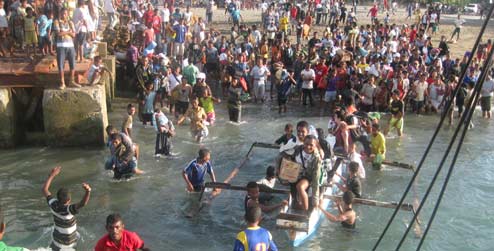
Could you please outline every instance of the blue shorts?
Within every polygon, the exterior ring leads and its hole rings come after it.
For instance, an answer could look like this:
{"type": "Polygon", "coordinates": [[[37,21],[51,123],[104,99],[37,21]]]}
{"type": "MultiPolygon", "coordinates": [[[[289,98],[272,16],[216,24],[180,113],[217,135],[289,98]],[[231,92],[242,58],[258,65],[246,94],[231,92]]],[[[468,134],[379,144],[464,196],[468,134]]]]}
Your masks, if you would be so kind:
{"type": "Polygon", "coordinates": [[[57,58],[57,64],[59,72],[63,72],[64,70],[65,60],[67,59],[69,63],[69,69],[74,71],[75,67],[75,51],[74,47],[58,47],[56,48],[57,58]]]}

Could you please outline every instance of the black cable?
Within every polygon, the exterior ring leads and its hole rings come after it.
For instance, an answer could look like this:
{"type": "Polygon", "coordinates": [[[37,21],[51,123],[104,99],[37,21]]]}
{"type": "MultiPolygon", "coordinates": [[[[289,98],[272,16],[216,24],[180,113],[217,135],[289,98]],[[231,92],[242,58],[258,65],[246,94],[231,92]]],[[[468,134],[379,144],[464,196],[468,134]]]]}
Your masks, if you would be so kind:
{"type": "MultiPolygon", "coordinates": [[[[476,90],[474,91],[475,97],[470,99],[469,104],[470,107],[467,113],[468,113],[464,126],[464,128],[461,135],[451,163],[443,185],[439,194],[439,196],[436,202],[431,216],[427,225],[424,233],[416,250],[420,250],[425,239],[430,229],[432,223],[435,217],[439,207],[448,184],[450,178],[454,169],[456,161],[462,146],[465,137],[469,127],[470,122],[474,113],[476,105],[480,96],[480,93],[486,77],[489,73],[492,61],[492,57],[494,54],[494,50],[491,50],[488,57],[487,61],[484,67],[484,75],[480,77],[480,82],[477,83],[476,90]]],[[[456,131],[455,134],[456,137],[456,131]]]]}
{"type": "MultiPolygon", "coordinates": [[[[483,83],[488,72],[488,67],[490,63],[490,59],[494,50],[489,53],[489,59],[484,62],[483,70],[479,79],[482,83],[478,82],[474,89],[472,93],[472,97],[466,106],[467,110],[462,114],[458,127],[456,128],[453,136],[451,139],[438,168],[437,169],[427,189],[425,194],[420,203],[418,208],[413,216],[411,221],[401,239],[396,249],[396,251],[400,249],[405,240],[407,235],[412,227],[414,222],[421,211],[438,177],[444,165],[455,142],[459,132],[463,125],[468,130],[468,124],[465,124],[468,117],[472,114],[475,107],[474,104],[472,108],[473,97],[477,97],[480,92],[480,88],[483,83]]],[[[461,140],[458,145],[461,149],[461,140]]],[[[456,155],[458,152],[457,148],[456,155]]]]}
{"type": "MultiPolygon", "coordinates": [[[[399,202],[387,224],[377,241],[372,250],[375,251],[384,237],[387,231],[391,225],[405,199],[421,169],[430,150],[443,124],[448,112],[442,113],[442,115],[439,123],[420,161],[418,166],[404,192],[399,202]]],[[[466,72],[473,59],[473,56],[477,50],[482,36],[487,26],[489,20],[487,18],[483,24],[480,31],[479,35],[476,40],[470,56],[468,59],[467,65],[461,72],[459,80],[462,81],[466,74],[466,72]]],[[[447,111],[451,108],[453,99],[446,102],[445,111],[447,111]]],[[[456,97],[460,89],[460,82],[456,87],[452,97],[456,97]]],[[[494,5],[492,5],[489,12],[488,17],[492,15],[494,9],[494,5]]]]}

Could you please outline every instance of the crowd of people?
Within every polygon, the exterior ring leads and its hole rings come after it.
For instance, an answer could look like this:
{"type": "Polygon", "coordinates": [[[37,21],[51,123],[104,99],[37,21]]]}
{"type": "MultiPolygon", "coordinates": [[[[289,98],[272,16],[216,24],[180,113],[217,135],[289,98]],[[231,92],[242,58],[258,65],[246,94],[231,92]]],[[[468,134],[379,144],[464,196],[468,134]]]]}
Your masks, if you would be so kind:
{"type": "MultiPolygon", "coordinates": [[[[214,105],[225,101],[230,122],[241,123],[242,103],[249,102],[263,104],[276,99],[279,114],[287,113],[287,104],[325,110],[331,114],[328,126],[329,137],[324,136],[325,129],[315,128],[305,121],[298,122],[293,136],[293,125],[287,125],[283,136],[275,142],[280,146],[280,162],[285,158],[302,165],[304,170],[299,179],[290,184],[299,209],[308,210],[319,207],[319,185],[325,159],[339,156],[349,160],[340,189],[344,196],[339,216],[322,209],[329,220],[341,222],[346,227],[355,228],[355,212],[352,208],[352,199],[362,197],[360,179],[365,177],[363,158],[379,169],[386,155],[386,133],[396,130],[398,137],[404,133],[404,116],[410,112],[417,114],[448,113],[452,124],[454,117],[461,115],[482,70],[483,63],[492,49],[492,39],[482,42],[476,54],[467,52],[460,58],[452,56],[449,43],[459,41],[464,20],[459,14],[454,22],[455,30],[448,40],[446,35],[439,35],[441,10],[432,6],[422,12],[417,3],[406,6],[409,24],[398,25],[392,21],[398,6],[385,0],[380,9],[377,3],[369,8],[367,21],[357,19],[357,2],[315,0],[307,2],[261,2],[256,5],[251,1],[225,1],[225,12],[232,27],[226,34],[215,28],[212,17],[217,5],[212,1],[205,3],[205,17],[169,0],[153,2],[143,1],[105,1],[101,7],[96,0],[79,1],[72,13],[66,8],[63,1],[46,0],[43,8],[34,8],[23,0],[4,5],[5,11],[0,13],[0,26],[8,19],[7,26],[0,27],[2,37],[12,37],[18,45],[26,48],[28,58],[38,50],[43,54],[52,54],[56,50],[61,79],[60,88],[65,88],[63,62],[68,59],[71,73],[70,86],[81,87],[73,81],[75,60],[84,60],[84,47],[96,40],[102,21],[99,12],[106,13],[108,29],[128,28],[130,35],[123,61],[126,81],[132,82],[137,94],[137,103],[128,105],[122,127],[108,126],[110,157],[104,167],[118,179],[144,173],[138,167],[139,147],[132,139],[133,117],[135,113],[144,126],[152,125],[156,133],[155,157],[173,156],[171,141],[175,134],[175,127],[189,121],[192,136],[200,144],[214,128],[216,115],[214,105]],[[258,8],[261,18],[257,24],[249,26],[243,23],[242,8],[258,8]],[[391,114],[388,122],[380,122],[381,114],[391,114]],[[444,110],[448,102],[453,102],[457,109],[444,110]],[[440,36],[440,42],[436,44],[431,40],[435,36],[440,36]],[[463,79],[458,79],[464,69],[467,73],[463,79]],[[357,142],[363,149],[362,153],[357,151],[357,142]],[[461,91],[452,95],[458,85],[461,91]],[[467,64],[469,57],[473,59],[471,66],[467,64]],[[306,192],[311,187],[312,195],[306,192]]],[[[51,181],[61,170],[55,167],[45,184],[43,192],[55,217],[55,228],[52,246],[54,250],[75,245],[75,215],[89,201],[90,185],[82,184],[86,192],[81,202],[72,205],[68,191],[60,188],[55,199],[48,191],[51,181]]],[[[250,250],[257,245],[264,245],[262,250],[277,250],[269,231],[259,227],[261,214],[287,205],[286,201],[268,207],[259,198],[258,183],[248,183],[245,204],[247,229],[238,234],[234,250],[250,250]]],[[[106,223],[108,234],[97,243],[95,250],[118,250],[122,247],[146,250],[143,242],[137,234],[124,230],[123,220],[119,214],[110,214],[106,223]]],[[[202,147],[197,157],[184,168],[183,176],[188,192],[203,190],[205,173],[209,174],[214,183],[216,179],[210,162],[210,151],[202,147]]],[[[494,91],[494,71],[490,70],[481,92],[482,117],[489,119],[491,115],[491,98],[494,91]]],[[[101,58],[94,56],[88,79],[90,84],[98,83],[102,73],[101,58]]],[[[274,186],[273,179],[281,167],[268,167],[266,181],[259,182],[274,186]]],[[[0,53],[7,55],[2,46],[0,53]]]]}

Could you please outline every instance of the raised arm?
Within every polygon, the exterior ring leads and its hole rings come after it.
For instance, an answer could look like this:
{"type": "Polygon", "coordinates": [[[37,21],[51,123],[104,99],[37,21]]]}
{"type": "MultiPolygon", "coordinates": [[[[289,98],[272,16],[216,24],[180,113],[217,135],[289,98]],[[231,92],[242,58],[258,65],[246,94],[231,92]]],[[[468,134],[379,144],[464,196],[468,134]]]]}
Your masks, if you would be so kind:
{"type": "Polygon", "coordinates": [[[61,169],[61,168],[59,165],[51,170],[51,172],[45,182],[43,186],[42,191],[43,195],[46,197],[50,196],[51,194],[49,190],[51,183],[55,177],[56,176],[60,173],[61,169]]]}
{"type": "Polygon", "coordinates": [[[82,186],[85,191],[85,193],[83,197],[79,203],[77,204],[76,205],[77,209],[79,209],[87,205],[88,202],[90,197],[91,188],[88,183],[83,183],[82,186]]]}

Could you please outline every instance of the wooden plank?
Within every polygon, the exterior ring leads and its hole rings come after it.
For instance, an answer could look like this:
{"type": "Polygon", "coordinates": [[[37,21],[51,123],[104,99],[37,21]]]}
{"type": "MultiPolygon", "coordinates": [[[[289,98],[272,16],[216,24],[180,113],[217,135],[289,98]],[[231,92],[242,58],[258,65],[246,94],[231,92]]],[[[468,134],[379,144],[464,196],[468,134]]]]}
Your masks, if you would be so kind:
{"type": "MultiPolygon", "coordinates": [[[[401,168],[408,169],[414,171],[415,169],[416,168],[412,165],[404,163],[402,163],[395,161],[384,160],[382,163],[384,165],[401,168]]],[[[346,159],[347,157],[346,155],[336,153],[334,154],[337,158],[338,157],[346,159]]]]}
{"type": "MultiPolygon", "coordinates": [[[[248,189],[244,186],[237,186],[226,183],[218,182],[206,182],[205,184],[205,188],[216,188],[228,190],[245,191],[248,189]]],[[[263,186],[259,187],[260,192],[268,193],[281,194],[290,194],[290,190],[276,189],[271,189],[267,187],[263,186]]]]}
{"type": "MultiPolygon", "coordinates": [[[[397,202],[384,202],[375,200],[358,198],[354,198],[353,203],[357,204],[361,204],[370,206],[374,206],[388,208],[396,208],[398,204],[397,202]]],[[[400,208],[402,210],[408,211],[412,211],[413,210],[413,206],[411,204],[407,203],[403,203],[400,208]]],[[[334,195],[324,195],[324,198],[327,198],[332,200],[341,199],[342,199],[342,196],[334,195]]]]}
{"type": "Polygon", "coordinates": [[[308,232],[309,226],[308,221],[303,222],[299,221],[295,221],[278,218],[277,217],[276,224],[277,228],[281,229],[292,230],[300,232],[308,232]]]}
{"type": "Polygon", "coordinates": [[[308,228],[304,228],[295,226],[283,225],[280,224],[279,226],[278,223],[276,227],[279,229],[286,230],[292,230],[298,232],[308,232],[308,228]]]}
{"type": "Polygon", "coordinates": [[[284,213],[280,213],[277,217],[277,219],[282,219],[291,221],[306,222],[310,219],[309,218],[307,215],[296,214],[284,213]]]}
{"type": "Polygon", "coordinates": [[[273,149],[279,149],[280,147],[279,145],[270,143],[256,142],[255,141],[254,146],[257,147],[273,149]]]}

